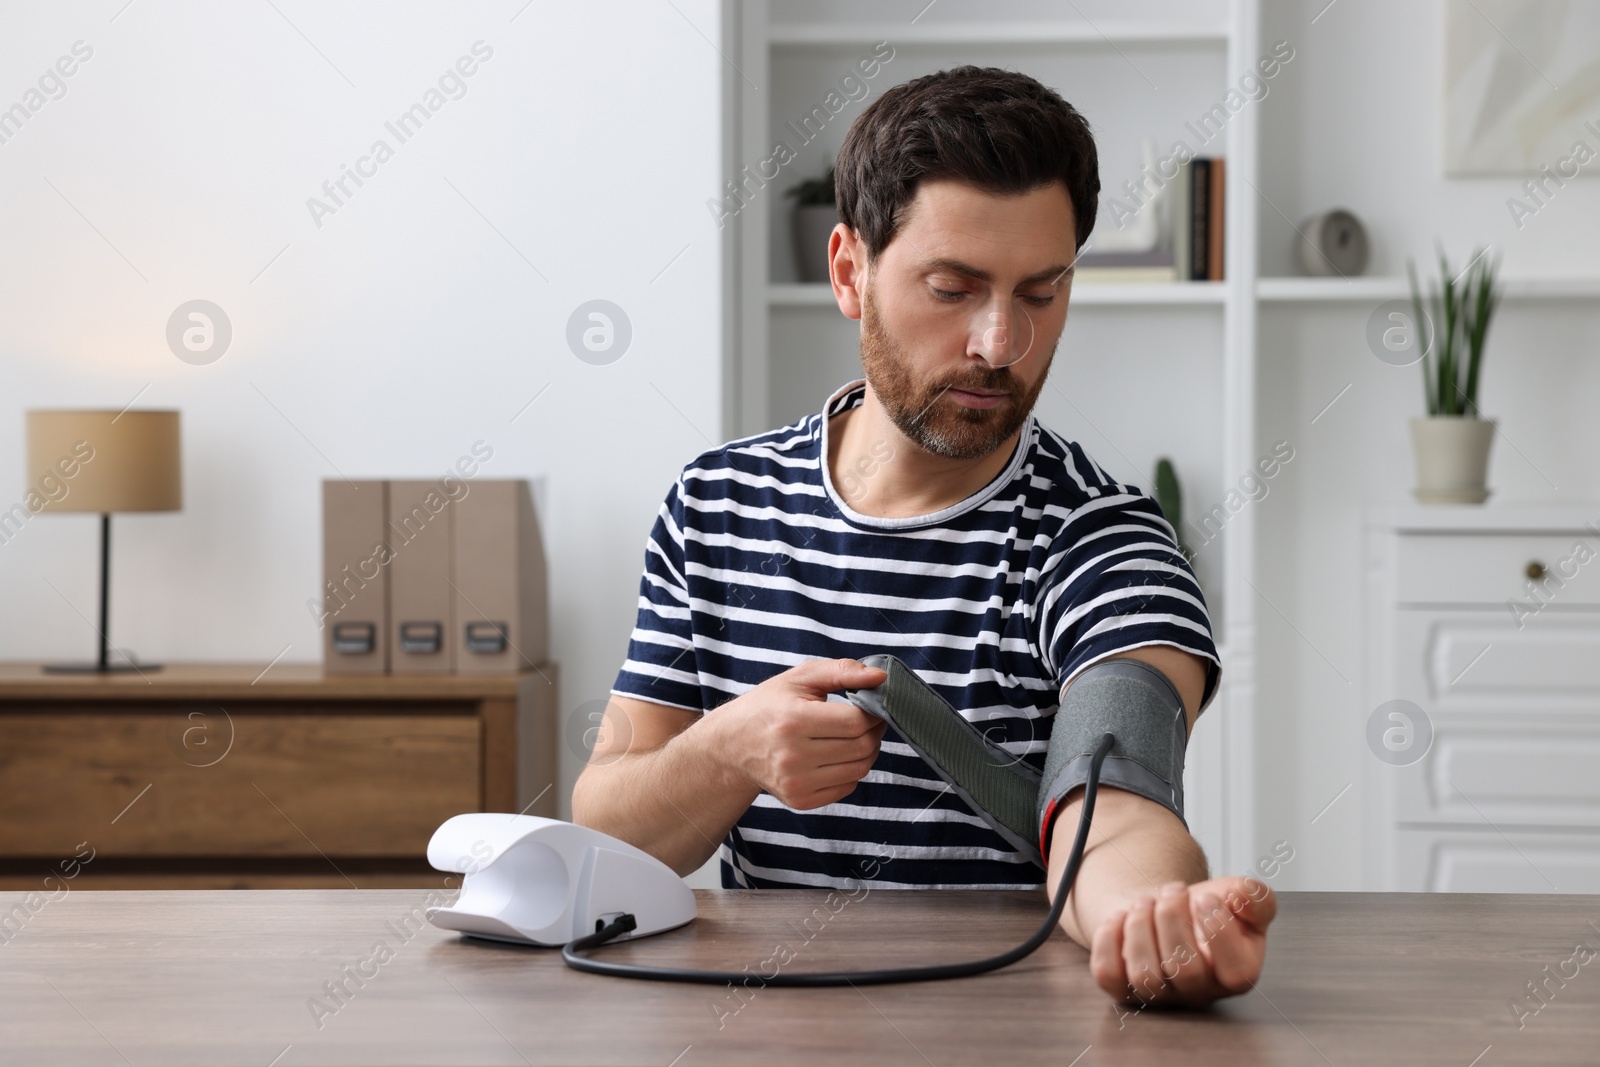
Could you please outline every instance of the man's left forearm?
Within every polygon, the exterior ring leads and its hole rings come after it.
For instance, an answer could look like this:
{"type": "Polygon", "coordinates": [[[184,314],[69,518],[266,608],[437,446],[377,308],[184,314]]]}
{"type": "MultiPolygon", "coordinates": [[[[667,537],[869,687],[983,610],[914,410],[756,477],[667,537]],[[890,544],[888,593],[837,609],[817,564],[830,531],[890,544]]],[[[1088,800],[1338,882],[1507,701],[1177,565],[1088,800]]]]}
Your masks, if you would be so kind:
{"type": "MultiPolygon", "coordinates": [[[[1090,948],[1093,934],[1106,916],[1125,908],[1139,896],[1158,896],[1163,885],[1174,881],[1190,884],[1209,878],[1205,854],[1180,820],[1164,807],[1136,794],[1112,787],[1102,787],[1098,793],[1084,858],[1060,922],[1063,929],[1082,946],[1090,948]]],[[[1077,832],[1083,794],[1079,789],[1059,811],[1052,833],[1047,880],[1047,895],[1052,902],[1077,832]]]]}

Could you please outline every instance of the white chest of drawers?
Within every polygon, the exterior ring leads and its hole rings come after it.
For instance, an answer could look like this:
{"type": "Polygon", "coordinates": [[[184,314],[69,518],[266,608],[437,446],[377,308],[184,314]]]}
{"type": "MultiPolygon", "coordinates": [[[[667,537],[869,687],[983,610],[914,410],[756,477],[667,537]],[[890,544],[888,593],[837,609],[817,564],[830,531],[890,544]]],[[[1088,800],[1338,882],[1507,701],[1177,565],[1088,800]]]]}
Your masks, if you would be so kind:
{"type": "Polygon", "coordinates": [[[1362,737],[1366,889],[1398,891],[1600,893],[1600,504],[1564,506],[1400,507],[1370,512],[1366,526],[1367,618],[1362,720],[1352,726],[1362,737]]]}

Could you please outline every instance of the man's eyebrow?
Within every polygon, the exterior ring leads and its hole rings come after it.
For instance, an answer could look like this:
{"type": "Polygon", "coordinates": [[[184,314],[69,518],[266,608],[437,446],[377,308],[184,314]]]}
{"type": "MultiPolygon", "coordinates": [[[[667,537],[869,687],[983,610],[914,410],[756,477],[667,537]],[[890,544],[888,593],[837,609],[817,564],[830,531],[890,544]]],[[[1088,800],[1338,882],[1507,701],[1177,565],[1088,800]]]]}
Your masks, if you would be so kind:
{"type": "MultiPolygon", "coordinates": [[[[988,283],[993,281],[993,273],[987,270],[949,257],[936,257],[925,260],[922,265],[925,271],[944,270],[988,283]]],[[[1070,264],[1060,264],[1043,269],[1021,279],[1021,285],[1042,281],[1054,282],[1073,268],[1070,264]]]]}

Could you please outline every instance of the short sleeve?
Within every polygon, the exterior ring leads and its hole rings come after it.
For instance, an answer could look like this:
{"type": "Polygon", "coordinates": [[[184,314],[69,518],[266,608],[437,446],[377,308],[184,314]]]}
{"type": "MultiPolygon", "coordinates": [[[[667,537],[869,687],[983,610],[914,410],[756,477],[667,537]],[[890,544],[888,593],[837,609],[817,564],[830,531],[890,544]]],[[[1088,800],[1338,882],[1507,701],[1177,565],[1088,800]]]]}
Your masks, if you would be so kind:
{"type": "Polygon", "coordinates": [[[643,573],[640,581],[636,621],[624,661],[611,692],[616,694],[695,711],[704,711],[692,637],[691,605],[686,580],[684,534],[685,523],[684,482],[680,475],[661,506],[646,543],[643,573]]]}
{"type": "Polygon", "coordinates": [[[1208,663],[1202,707],[1211,702],[1220,680],[1220,663],[1205,601],[1194,572],[1177,545],[1172,529],[1151,497],[1128,490],[1093,498],[1071,512],[1063,523],[1041,575],[1039,609],[1041,651],[1054,678],[1058,695],[1081,670],[1110,656],[1143,646],[1168,645],[1189,651],[1208,663]]]}

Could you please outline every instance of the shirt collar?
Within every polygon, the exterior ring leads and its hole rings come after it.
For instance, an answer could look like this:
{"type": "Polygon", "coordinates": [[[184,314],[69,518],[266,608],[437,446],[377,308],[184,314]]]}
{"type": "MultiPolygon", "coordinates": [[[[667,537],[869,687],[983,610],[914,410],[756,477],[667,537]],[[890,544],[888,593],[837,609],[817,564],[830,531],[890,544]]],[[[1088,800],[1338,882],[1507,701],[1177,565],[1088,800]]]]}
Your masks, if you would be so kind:
{"type": "Polygon", "coordinates": [[[866,380],[860,377],[840,387],[824,403],[819,421],[817,461],[822,485],[829,501],[843,518],[855,526],[883,530],[907,530],[941,525],[981,506],[996,496],[1022,469],[1035,440],[1035,419],[1031,411],[1022,428],[1008,463],[989,483],[965,498],[945,508],[924,515],[890,518],[868,515],[856,511],[845,502],[833,482],[827,461],[829,450],[829,422],[831,416],[863,404],[865,396],[866,380]]]}

